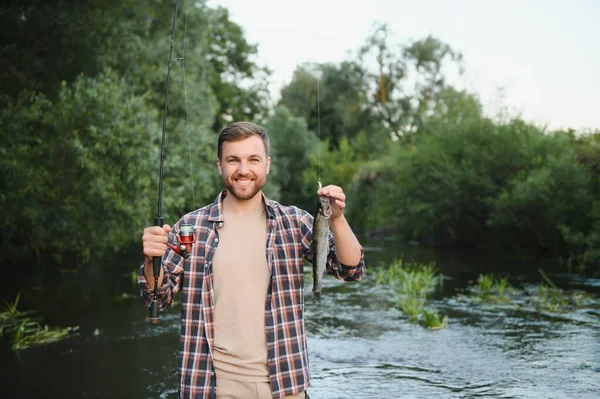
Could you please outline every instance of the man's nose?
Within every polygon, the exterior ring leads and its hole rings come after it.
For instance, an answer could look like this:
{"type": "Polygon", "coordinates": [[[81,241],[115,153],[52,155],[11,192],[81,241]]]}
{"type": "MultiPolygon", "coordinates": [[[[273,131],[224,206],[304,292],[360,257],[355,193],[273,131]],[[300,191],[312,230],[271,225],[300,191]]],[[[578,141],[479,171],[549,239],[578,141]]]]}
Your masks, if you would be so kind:
{"type": "Polygon", "coordinates": [[[241,174],[245,174],[249,172],[249,170],[248,163],[245,161],[241,161],[239,164],[238,173],[241,174]]]}

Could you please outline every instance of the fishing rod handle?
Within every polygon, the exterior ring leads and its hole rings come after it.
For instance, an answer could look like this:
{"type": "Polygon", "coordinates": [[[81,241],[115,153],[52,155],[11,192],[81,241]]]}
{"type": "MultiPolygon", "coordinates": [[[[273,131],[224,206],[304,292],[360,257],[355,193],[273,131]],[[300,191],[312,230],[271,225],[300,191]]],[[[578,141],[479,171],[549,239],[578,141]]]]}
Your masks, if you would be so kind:
{"type": "Polygon", "coordinates": [[[157,299],[153,299],[151,303],[150,314],[150,318],[149,320],[150,324],[154,324],[155,325],[159,323],[158,308],[158,303],[157,299]]]}
{"type": "MultiPolygon", "coordinates": [[[[153,256],[153,271],[154,283],[153,298],[151,304],[150,313],[150,324],[158,324],[159,320],[158,311],[158,279],[160,275],[161,265],[161,256],[153,256]]],[[[155,217],[155,225],[161,227],[163,226],[164,222],[163,218],[160,216],[155,217]]]]}
{"type": "MultiPolygon", "coordinates": [[[[161,268],[161,257],[159,256],[154,256],[153,259],[153,275],[156,280],[159,277],[161,268]]],[[[164,224],[164,220],[161,216],[157,216],[155,219],[155,225],[162,228],[164,224]]]]}

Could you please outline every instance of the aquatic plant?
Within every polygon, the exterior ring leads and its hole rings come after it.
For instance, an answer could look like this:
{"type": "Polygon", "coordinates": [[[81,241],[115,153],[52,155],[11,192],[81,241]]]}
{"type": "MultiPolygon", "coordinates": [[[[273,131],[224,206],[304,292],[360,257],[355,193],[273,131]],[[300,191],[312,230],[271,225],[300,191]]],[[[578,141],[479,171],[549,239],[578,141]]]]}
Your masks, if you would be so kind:
{"type": "Polygon", "coordinates": [[[478,278],[476,287],[473,290],[478,297],[483,300],[496,302],[501,301],[505,302],[510,300],[509,295],[513,292],[513,288],[508,281],[507,277],[500,278],[490,274],[480,274],[478,278]]]}
{"type": "Polygon", "coordinates": [[[553,281],[544,273],[542,269],[538,269],[545,282],[539,285],[534,299],[536,310],[543,310],[553,312],[564,312],[570,304],[565,293],[555,285],[553,281]]]}
{"type": "Polygon", "coordinates": [[[435,316],[430,310],[425,317],[425,308],[427,301],[429,295],[435,291],[436,287],[442,284],[442,277],[438,272],[434,264],[421,264],[405,263],[402,259],[398,259],[387,267],[378,270],[376,274],[376,283],[388,285],[394,289],[396,293],[396,300],[398,308],[409,317],[412,322],[418,322],[421,317],[426,326],[436,326],[440,328],[446,326],[439,320],[439,316],[435,311],[435,316]]]}
{"type": "Polygon", "coordinates": [[[46,325],[42,326],[39,321],[39,317],[34,317],[30,311],[22,312],[17,309],[21,294],[19,292],[14,302],[2,301],[4,302],[0,308],[0,337],[7,337],[13,350],[17,351],[25,349],[35,345],[45,344],[59,341],[69,336],[74,332],[78,330],[78,327],[56,328],[51,328],[46,325]]]}
{"type": "Polygon", "coordinates": [[[536,296],[534,300],[536,309],[539,310],[543,310],[553,312],[561,312],[565,311],[569,304],[560,289],[541,284],[538,288],[536,296]]]}
{"type": "Polygon", "coordinates": [[[436,330],[448,327],[448,317],[446,314],[441,320],[438,311],[434,309],[430,310],[425,307],[422,312],[423,317],[422,318],[422,324],[429,329],[436,330]]]}
{"type": "Polygon", "coordinates": [[[394,286],[397,291],[402,294],[418,297],[425,297],[434,291],[437,285],[442,284],[442,279],[433,263],[427,264],[421,264],[405,263],[402,259],[398,259],[386,268],[379,269],[376,274],[376,282],[379,284],[386,284],[394,286]]]}
{"type": "Polygon", "coordinates": [[[406,295],[399,295],[397,299],[397,303],[399,308],[409,317],[411,321],[415,322],[418,321],[420,313],[423,311],[425,304],[425,299],[406,295]]]}

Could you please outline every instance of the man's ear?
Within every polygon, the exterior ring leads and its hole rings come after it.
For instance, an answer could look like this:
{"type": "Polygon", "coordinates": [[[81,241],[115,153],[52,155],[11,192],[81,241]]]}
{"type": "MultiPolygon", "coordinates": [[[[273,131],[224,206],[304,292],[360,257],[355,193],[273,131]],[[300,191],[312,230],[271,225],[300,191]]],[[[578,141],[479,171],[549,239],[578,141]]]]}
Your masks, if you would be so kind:
{"type": "Polygon", "coordinates": [[[267,159],[267,165],[266,174],[269,174],[271,162],[271,158],[270,155],[267,159]]]}
{"type": "Polygon", "coordinates": [[[221,162],[218,158],[216,161],[216,162],[218,169],[219,174],[222,175],[222,167],[221,162]]]}

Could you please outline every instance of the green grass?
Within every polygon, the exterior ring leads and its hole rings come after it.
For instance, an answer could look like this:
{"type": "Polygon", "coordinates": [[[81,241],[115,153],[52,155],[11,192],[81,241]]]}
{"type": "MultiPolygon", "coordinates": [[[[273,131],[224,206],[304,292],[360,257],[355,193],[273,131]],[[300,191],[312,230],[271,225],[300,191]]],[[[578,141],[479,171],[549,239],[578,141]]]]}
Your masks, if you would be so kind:
{"type": "Polygon", "coordinates": [[[439,320],[439,316],[436,311],[429,311],[425,309],[427,302],[428,296],[434,292],[438,286],[442,285],[442,277],[438,272],[434,264],[421,264],[405,263],[401,258],[386,267],[378,270],[376,274],[376,283],[388,285],[395,289],[397,306],[412,322],[418,322],[420,319],[426,327],[442,328],[447,326],[447,317],[444,317],[445,323],[439,320]]]}
{"type": "Polygon", "coordinates": [[[478,278],[477,284],[474,288],[474,292],[476,296],[483,300],[495,302],[506,302],[510,300],[510,295],[514,290],[508,281],[508,277],[499,278],[491,274],[480,274],[478,278]]]}
{"type": "Polygon", "coordinates": [[[402,294],[419,297],[425,297],[434,291],[438,285],[441,285],[442,280],[434,264],[421,264],[405,263],[400,259],[383,269],[379,269],[376,275],[376,280],[378,284],[388,284],[393,286],[402,294]]]}
{"type": "Polygon", "coordinates": [[[548,311],[558,313],[566,311],[571,304],[566,294],[561,289],[557,287],[551,279],[544,273],[542,269],[538,269],[545,282],[539,285],[534,300],[536,309],[542,311],[548,311]]]}
{"type": "Polygon", "coordinates": [[[400,295],[397,300],[397,304],[401,311],[407,315],[411,321],[416,322],[418,321],[420,313],[423,311],[425,305],[425,301],[423,298],[413,297],[405,295],[405,296],[400,295]]]}
{"type": "Polygon", "coordinates": [[[17,309],[21,294],[19,293],[14,302],[5,301],[0,308],[0,337],[7,337],[9,340],[14,351],[18,351],[26,349],[32,346],[45,344],[59,341],[69,336],[74,332],[78,330],[78,327],[56,328],[51,328],[46,325],[42,326],[39,321],[39,317],[34,317],[30,311],[26,312],[22,312],[17,309]]]}
{"type": "Polygon", "coordinates": [[[448,324],[448,318],[446,314],[441,320],[438,313],[436,309],[430,310],[425,308],[422,312],[423,315],[422,320],[422,324],[426,327],[433,330],[439,330],[437,329],[447,328],[448,324]]]}

